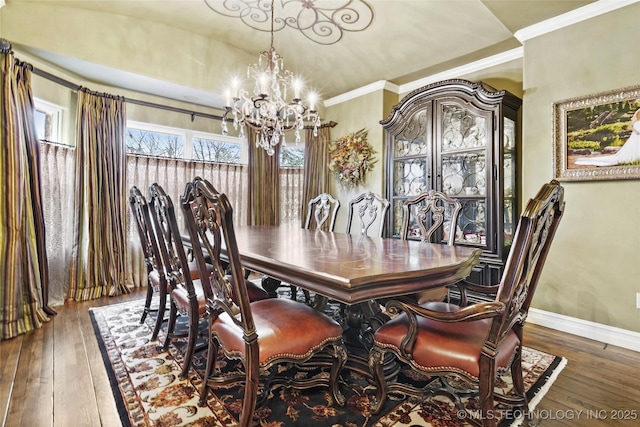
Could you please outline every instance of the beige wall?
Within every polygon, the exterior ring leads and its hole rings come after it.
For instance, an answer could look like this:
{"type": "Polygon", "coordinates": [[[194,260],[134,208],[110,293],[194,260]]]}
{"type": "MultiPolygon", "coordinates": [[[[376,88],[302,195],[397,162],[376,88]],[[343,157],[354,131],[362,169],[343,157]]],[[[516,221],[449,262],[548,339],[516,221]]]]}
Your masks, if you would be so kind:
{"type": "MultiPolygon", "coordinates": [[[[533,305],[539,309],[634,331],[640,331],[640,311],[636,307],[636,293],[640,291],[640,180],[565,183],[566,212],[553,245],[533,305]]],[[[534,194],[540,185],[553,177],[553,102],[640,84],[640,60],[637,47],[637,22],[640,15],[640,4],[636,3],[618,10],[525,42],[523,124],[523,193],[528,196],[534,194]]]]}
{"type": "MultiPolygon", "coordinates": [[[[46,72],[76,85],[86,87],[91,90],[125,97],[125,99],[138,100],[164,106],[182,109],[191,112],[196,112],[216,116],[220,116],[224,113],[217,109],[200,106],[141,93],[84,80],[73,74],[63,72],[51,64],[46,63],[17,48],[13,48],[16,58],[29,63],[38,69],[46,72]]],[[[190,114],[179,114],[166,110],[130,103],[126,103],[127,118],[131,120],[190,130],[200,132],[222,134],[221,121],[205,117],[197,116],[192,120],[190,114]]],[[[32,78],[33,95],[37,98],[64,108],[62,128],[62,141],[56,141],[74,146],[76,104],[77,100],[76,91],[37,75],[33,73],[32,78]]],[[[230,123],[228,127],[230,135],[238,135],[230,123]]]]}
{"type": "Polygon", "coordinates": [[[380,195],[384,196],[384,168],[385,170],[383,143],[384,137],[382,128],[379,123],[385,113],[383,109],[385,104],[385,98],[389,95],[385,92],[381,91],[362,96],[327,108],[326,119],[339,123],[331,131],[332,139],[336,139],[346,134],[355,132],[363,128],[368,129],[368,141],[376,151],[377,164],[375,163],[372,171],[366,178],[364,185],[354,188],[344,188],[332,178],[330,192],[335,197],[340,200],[341,206],[336,220],[335,231],[345,231],[348,212],[348,202],[365,191],[371,191],[380,195]]]}
{"type": "Polygon", "coordinates": [[[0,35],[16,45],[20,44],[106,66],[216,93],[223,93],[229,82],[219,80],[214,70],[224,67],[232,75],[232,71],[244,68],[249,63],[255,62],[255,56],[229,47],[217,40],[157,23],[112,14],[59,6],[48,6],[41,2],[27,3],[11,3],[4,7],[0,29],[0,35]]]}

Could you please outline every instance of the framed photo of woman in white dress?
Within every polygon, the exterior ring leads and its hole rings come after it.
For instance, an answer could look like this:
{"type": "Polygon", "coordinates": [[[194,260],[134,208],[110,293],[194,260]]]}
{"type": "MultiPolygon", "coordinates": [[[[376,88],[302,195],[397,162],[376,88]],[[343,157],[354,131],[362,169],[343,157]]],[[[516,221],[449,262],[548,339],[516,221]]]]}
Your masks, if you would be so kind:
{"type": "Polygon", "coordinates": [[[554,164],[555,179],[570,181],[628,179],[640,179],[640,86],[636,86],[579,98],[561,101],[554,104],[554,137],[555,141],[554,164]]]}

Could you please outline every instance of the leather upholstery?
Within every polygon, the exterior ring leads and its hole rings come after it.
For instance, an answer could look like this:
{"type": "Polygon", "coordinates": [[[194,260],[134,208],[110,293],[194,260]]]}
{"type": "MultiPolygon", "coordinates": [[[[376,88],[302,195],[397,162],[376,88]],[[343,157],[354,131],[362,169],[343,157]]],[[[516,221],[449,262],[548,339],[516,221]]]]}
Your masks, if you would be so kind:
{"type": "Polygon", "coordinates": [[[441,395],[453,401],[457,408],[462,408],[462,397],[474,396],[477,410],[467,414],[459,412],[460,418],[466,422],[472,418],[485,427],[497,427],[494,402],[499,401],[526,414],[528,405],[522,369],[522,342],[523,326],[550,246],[564,211],[564,190],[558,181],[553,180],[541,188],[535,197],[529,200],[520,218],[500,283],[489,286],[480,286],[464,281],[456,283],[460,298],[460,306],[443,302],[429,302],[418,305],[406,298],[388,301],[385,306],[389,313],[396,316],[374,333],[374,344],[370,352],[369,361],[377,392],[370,411],[375,414],[379,413],[389,393],[399,392],[410,396],[441,395]],[[431,381],[426,387],[405,382],[399,377],[386,376],[384,369],[392,360],[435,378],[441,386],[436,389],[431,381]],[[506,396],[496,381],[496,374],[510,371],[514,392],[506,396]],[[469,302],[468,291],[494,297],[492,301],[469,302]],[[449,380],[452,375],[459,375],[472,384],[461,389],[449,380]]]}
{"type": "MultiPolygon", "coordinates": [[[[179,284],[172,290],[171,295],[179,313],[186,315],[189,313],[189,299],[188,292],[185,286],[181,284],[179,284]]],[[[201,281],[198,279],[192,280],[198,303],[198,315],[203,317],[206,312],[206,303],[201,281]]]]}
{"type": "MultiPolygon", "coordinates": [[[[181,283],[171,293],[178,310],[182,315],[188,313],[189,299],[187,290],[181,283]]],[[[250,301],[256,301],[266,299],[270,298],[269,297],[266,291],[254,283],[246,280],[247,290],[250,301]]],[[[206,302],[200,279],[192,279],[198,303],[198,312],[199,316],[204,316],[206,313],[206,302]]]]}
{"type": "MultiPolygon", "coordinates": [[[[325,343],[330,340],[340,339],[342,335],[342,328],[339,323],[305,304],[282,298],[272,298],[251,303],[251,312],[255,323],[259,347],[259,361],[261,365],[269,362],[275,358],[282,357],[303,359],[311,354],[310,349],[314,350],[319,348],[325,343]]],[[[239,354],[245,357],[245,342],[243,332],[225,312],[212,322],[211,333],[218,336],[224,345],[224,350],[229,354],[239,354]]]]}
{"type": "MultiPolygon", "coordinates": [[[[417,340],[413,355],[413,360],[422,370],[429,371],[455,370],[477,379],[480,372],[480,353],[488,335],[492,320],[484,319],[472,321],[451,323],[434,321],[423,317],[418,317],[418,327],[417,340]]],[[[374,339],[377,345],[384,347],[394,347],[394,350],[399,351],[402,340],[408,332],[408,321],[406,313],[402,313],[379,328],[374,335],[374,339]]],[[[505,338],[498,347],[496,362],[497,368],[508,368],[516,348],[521,344],[514,330],[510,330],[505,338]]],[[[439,302],[431,302],[422,305],[426,308],[441,312],[458,310],[460,306],[439,302]]]]}

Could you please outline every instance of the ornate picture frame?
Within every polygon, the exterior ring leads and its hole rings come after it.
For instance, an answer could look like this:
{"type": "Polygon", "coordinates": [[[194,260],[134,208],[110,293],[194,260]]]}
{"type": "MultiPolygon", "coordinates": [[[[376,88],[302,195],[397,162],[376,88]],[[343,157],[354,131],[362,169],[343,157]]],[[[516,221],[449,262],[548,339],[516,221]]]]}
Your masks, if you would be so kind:
{"type": "Polygon", "coordinates": [[[554,178],[562,181],[582,181],[636,179],[640,178],[640,117],[640,86],[635,86],[582,97],[565,100],[554,103],[554,178]]]}

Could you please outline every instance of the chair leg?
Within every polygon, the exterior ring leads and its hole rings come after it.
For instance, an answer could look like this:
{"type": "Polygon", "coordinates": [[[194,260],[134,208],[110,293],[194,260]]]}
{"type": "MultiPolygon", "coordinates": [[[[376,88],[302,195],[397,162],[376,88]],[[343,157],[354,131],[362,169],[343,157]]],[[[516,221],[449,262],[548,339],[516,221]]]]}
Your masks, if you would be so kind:
{"type": "Polygon", "coordinates": [[[184,379],[188,377],[188,373],[190,369],[193,356],[195,352],[195,346],[196,340],[198,333],[198,327],[199,319],[197,314],[190,313],[189,316],[188,341],[187,349],[185,351],[182,373],[180,375],[180,379],[184,379]]]}
{"type": "Polygon", "coordinates": [[[256,340],[253,345],[249,345],[246,355],[245,363],[246,379],[245,390],[240,421],[239,426],[244,427],[248,427],[252,422],[257,400],[257,395],[259,384],[259,356],[256,340]]]}
{"type": "Polygon", "coordinates": [[[527,417],[529,410],[528,401],[525,390],[522,368],[522,346],[517,351],[511,365],[511,374],[514,387],[516,393],[522,400],[522,409],[527,417]]]}
{"type": "Polygon", "coordinates": [[[374,380],[377,391],[376,396],[376,400],[372,404],[370,409],[372,414],[378,414],[382,408],[387,396],[387,391],[383,368],[384,355],[385,351],[374,347],[370,353],[368,364],[374,380]]]}
{"type": "Polygon", "coordinates": [[[478,400],[482,425],[484,427],[496,427],[496,419],[494,409],[494,399],[495,371],[495,365],[493,360],[488,361],[481,355],[480,365],[481,364],[480,372],[483,372],[479,379],[479,391],[478,400]],[[481,366],[484,362],[489,366],[481,366]]]}
{"type": "Polygon", "coordinates": [[[152,341],[156,340],[160,330],[161,326],[164,321],[164,316],[166,309],[166,301],[167,297],[166,288],[166,284],[161,283],[159,293],[159,303],[157,313],[157,317],[153,333],[151,339],[152,341]]]}
{"type": "Polygon", "coordinates": [[[151,303],[153,295],[153,288],[150,283],[148,283],[146,296],[144,308],[140,321],[140,324],[144,323],[148,313],[151,311],[151,303]]]}
{"type": "Polygon", "coordinates": [[[294,285],[290,285],[290,287],[291,299],[295,301],[297,298],[297,294],[298,288],[294,285]]]}
{"type": "Polygon", "coordinates": [[[203,406],[206,404],[208,392],[210,387],[208,381],[215,367],[217,358],[218,348],[217,340],[209,334],[209,341],[206,368],[199,399],[198,405],[203,406]]]}
{"type": "Polygon", "coordinates": [[[334,345],[334,362],[332,365],[330,373],[330,390],[333,396],[336,403],[340,406],[344,406],[346,399],[342,394],[339,387],[339,376],[342,369],[347,359],[347,355],[346,348],[342,345],[334,345]]]}
{"type": "Polygon", "coordinates": [[[170,304],[170,309],[168,322],[166,335],[163,347],[165,351],[168,349],[170,342],[174,333],[176,321],[177,313],[177,308],[172,300],[170,304]]]}

